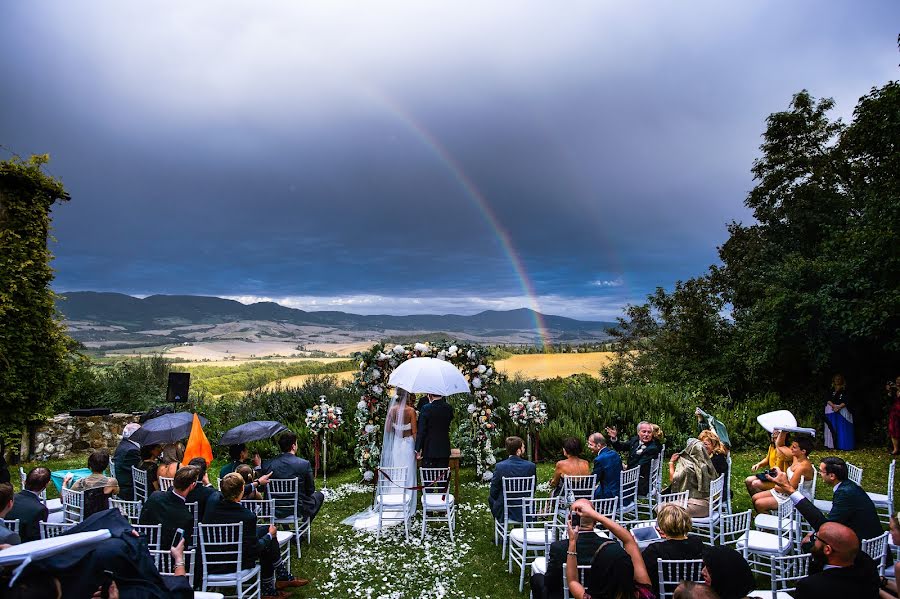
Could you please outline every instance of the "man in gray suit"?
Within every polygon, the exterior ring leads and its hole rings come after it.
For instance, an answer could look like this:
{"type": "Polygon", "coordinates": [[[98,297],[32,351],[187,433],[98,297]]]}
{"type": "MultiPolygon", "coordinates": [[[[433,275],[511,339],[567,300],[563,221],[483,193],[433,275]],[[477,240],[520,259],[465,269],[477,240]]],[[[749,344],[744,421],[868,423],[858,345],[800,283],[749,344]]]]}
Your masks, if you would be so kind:
{"type": "Polygon", "coordinates": [[[271,479],[298,479],[298,514],[313,519],[320,509],[324,500],[324,494],[315,490],[315,483],[311,466],[309,461],[296,456],[297,446],[297,437],[293,432],[288,431],[279,436],[278,443],[282,454],[262,464],[263,472],[271,472],[271,479]]]}
{"type": "MultiPolygon", "coordinates": [[[[5,518],[8,512],[12,509],[14,502],[14,495],[12,486],[8,483],[0,483],[0,519],[5,518]]],[[[0,522],[0,545],[15,545],[21,543],[21,539],[17,533],[11,531],[5,526],[3,522],[0,522]]]]}

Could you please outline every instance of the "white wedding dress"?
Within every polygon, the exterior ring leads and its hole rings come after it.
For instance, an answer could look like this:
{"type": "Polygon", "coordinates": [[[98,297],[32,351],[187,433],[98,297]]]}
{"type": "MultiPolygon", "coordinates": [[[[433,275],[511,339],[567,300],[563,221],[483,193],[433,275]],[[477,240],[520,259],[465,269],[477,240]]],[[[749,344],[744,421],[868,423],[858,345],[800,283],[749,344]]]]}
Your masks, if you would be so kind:
{"type": "MultiPolygon", "coordinates": [[[[400,389],[400,394],[392,398],[387,412],[389,416],[386,420],[379,469],[402,467],[406,469],[406,479],[402,487],[407,487],[408,499],[408,512],[411,518],[415,513],[417,505],[417,492],[411,488],[417,486],[417,463],[415,453],[415,438],[411,435],[412,423],[404,423],[407,394],[400,389]]],[[[343,524],[352,525],[355,530],[377,531],[379,519],[378,511],[372,506],[343,520],[343,524]]],[[[384,510],[382,528],[402,524],[402,511],[384,510]]],[[[399,480],[393,477],[394,485],[383,480],[382,484],[391,487],[389,494],[402,493],[399,480]]]]}

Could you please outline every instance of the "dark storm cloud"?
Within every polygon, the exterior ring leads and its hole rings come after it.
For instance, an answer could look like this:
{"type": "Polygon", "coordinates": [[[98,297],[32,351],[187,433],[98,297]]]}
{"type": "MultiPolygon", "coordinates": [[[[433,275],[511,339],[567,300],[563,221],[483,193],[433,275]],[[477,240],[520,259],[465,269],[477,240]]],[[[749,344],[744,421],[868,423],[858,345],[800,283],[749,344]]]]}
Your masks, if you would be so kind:
{"type": "Polygon", "coordinates": [[[272,5],[264,7],[235,4],[7,3],[0,8],[0,47],[8,58],[0,66],[5,85],[0,113],[0,143],[20,153],[51,152],[50,172],[62,178],[74,200],[55,209],[57,288],[115,290],[133,293],[187,293],[274,298],[294,306],[368,311],[463,311],[531,305],[525,296],[532,283],[544,311],[605,318],[657,287],[700,273],[714,260],[728,220],[749,218],[741,203],[752,185],[749,172],[768,113],[783,109],[799,89],[837,98],[839,114],[848,116],[858,96],[896,76],[897,3],[888,0],[857,6],[811,2],[665,3],[614,6],[505,3],[272,5]],[[513,265],[520,259],[526,281],[513,265]]]}

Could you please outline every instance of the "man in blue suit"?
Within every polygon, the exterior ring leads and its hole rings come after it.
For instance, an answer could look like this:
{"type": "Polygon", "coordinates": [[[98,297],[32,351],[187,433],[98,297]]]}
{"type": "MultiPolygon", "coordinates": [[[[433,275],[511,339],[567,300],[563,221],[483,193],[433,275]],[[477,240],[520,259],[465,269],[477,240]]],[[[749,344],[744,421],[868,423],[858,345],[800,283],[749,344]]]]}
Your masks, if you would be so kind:
{"type": "Polygon", "coordinates": [[[622,470],[622,461],[619,453],[607,446],[605,437],[600,432],[594,432],[588,439],[588,448],[596,454],[593,464],[593,472],[596,476],[597,484],[594,494],[594,499],[602,499],[618,497],[620,488],[620,474],[622,470]]]}
{"type": "MultiPolygon", "coordinates": [[[[491,483],[488,501],[494,519],[501,522],[505,521],[503,491],[503,479],[513,477],[536,477],[536,465],[520,457],[525,453],[525,443],[520,437],[512,436],[506,439],[505,443],[509,458],[497,463],[491,483]]],[[[522,522],[522,505],[510,506],[508,515],[511,521],[522,522]]]]}

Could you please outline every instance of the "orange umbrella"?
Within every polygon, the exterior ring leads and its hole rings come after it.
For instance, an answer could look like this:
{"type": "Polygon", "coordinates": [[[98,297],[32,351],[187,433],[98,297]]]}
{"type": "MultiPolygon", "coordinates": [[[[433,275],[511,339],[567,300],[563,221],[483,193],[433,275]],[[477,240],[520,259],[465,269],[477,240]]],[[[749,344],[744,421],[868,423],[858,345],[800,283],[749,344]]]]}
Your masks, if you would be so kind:
{"type": "Polygon", "coordinates": [[[198,415],[194,413],[191,431],[185,451],[182,463],[185,464],[189,463],[191,459],[198,457],[204,458],[209,466],[213,458],[211,446],[204,432],[198,415]]]}

